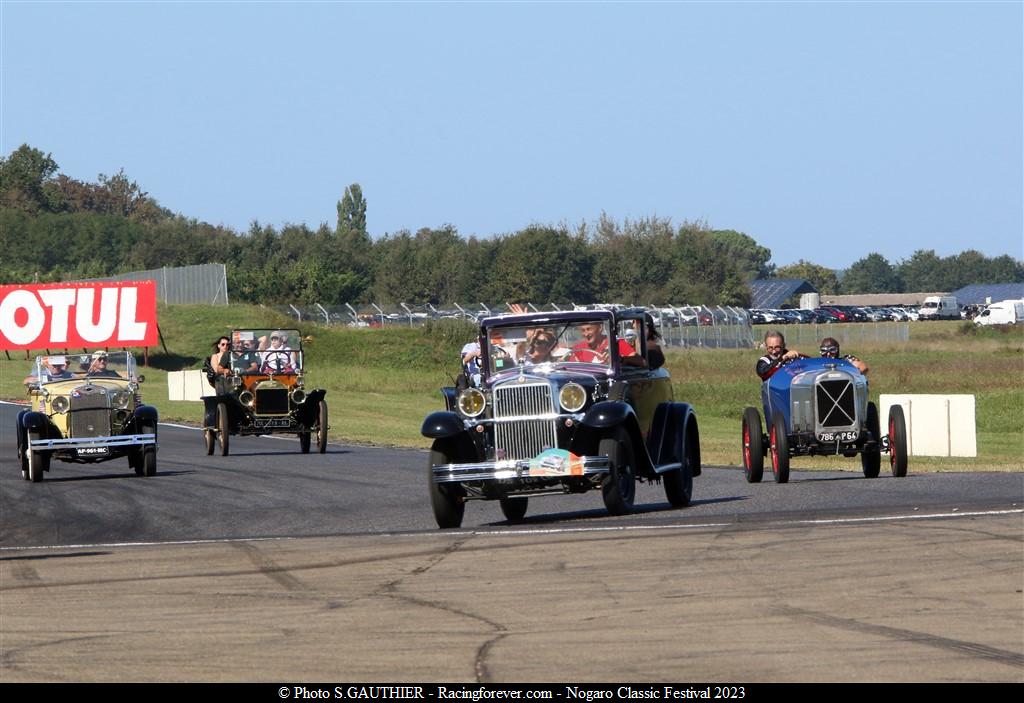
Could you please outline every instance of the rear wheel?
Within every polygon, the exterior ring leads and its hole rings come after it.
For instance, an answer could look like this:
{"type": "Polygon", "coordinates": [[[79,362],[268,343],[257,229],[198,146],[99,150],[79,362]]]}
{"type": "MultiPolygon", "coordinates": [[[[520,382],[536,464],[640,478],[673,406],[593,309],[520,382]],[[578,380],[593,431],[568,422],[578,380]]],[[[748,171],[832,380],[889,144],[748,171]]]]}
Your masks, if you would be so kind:
{"type": "Polygon", "coordinates": [[[902,407],[898,405],[890,406],[888,423],[889,439],[890,465],[893,477],[905,477],[908,469],[907,434],[905,418],[902,407]]]}
{"type": "Polygon", "coordinates": [[[29,431],[27,435],[28,443],[26,447],[26,452],[28,459],[28,478],[33,482],[41,482],[45,471],[49,469],[50,460],[50,456],[42,452],[31,449],[31,442],[42,439],[41,433],[37,432],[29,431]]]}
{"type": "Polygon", "coordinates": [[[774,479],[776,483],[787,483],[789,479],[789,470],[790,460],[788,442],[788,432],[784,416],[780,411],[774,411],[770,433],[770,449],[774,479]]]}
{"type": "Polygon", "coordinates": [[[321,454],[326,453],[328,438],[328,407],[325,400],[319,401],[318,418],[318,424],[316,434],[317,451],[321,454]]]}
{"type": "Polygon", "coordinates": [[[224,403],[220,403],[217,407],[218,440],[220,445],[220,452],[221,456],[229,456],[229,431],[230,431],[227,407],[224,403]]]}
{"type": "Polygon", "coordinates": [[[757,483],[762,480],[764,464],[764,452],[761,420],[759,411],[751,406],[744,410],[742,429],[743,453],[743,464],[746,480],[750,483],[757,483]]]}
{"type": "Polygon", "coordinates": [[[452,442],[448,441],[436,440],[431,450],[428,468],[428,489],[436,522],[440,528],[457,528],[461,526],[464,514],[465,506],[464,498],[465,494],[463,487],[457,483],[447,483],[439,484],[434,481],[433,466],[455,463],[459,460],[452,442]]]}
{"type": "Polygon", "coordinates": [[[204,438],[206,454],[211,456],[214,452],[216,444],[216,438],[215,431],[211,429],[204,429],[204,438]]]}
{"type": "Polygon", "coordinates": [[[871,440],[875,443],[873,448],[865,448],[861,454],[862,470],[865,478],[875,478],[879,476],[881,460],[881,446],[880,423],[877,408],[874,403],[868,402],[865,423],[865,429],[871,434],[871,440]]]}
{"type": "Polygon", "coordinates": [[[692,495],[694,470],[700,464],[699,436],[695,419],[691,421],[686,427],[681,468],[661,475],[667,499],[673,507],[684,507],[689,505],[692,495]]]}
{"type": "Polygon", "coordinates": [[[528,497],[508,497],[499,499],[502,512],[506,519],[512,523],[517,523],[522,521],[527,511],[528,505],[528,497]]]}
{"type": "Polygon", "coordinates": [[[617,515],[627,514],[632,511],[635,494],[635,463],[632,442],[624,428],[619,427],[609,436],[601,440],[599,447],[599,454],[610,459],[611,467],[602,484],[602,492],[605,505],[610,514],[617,515]]]}

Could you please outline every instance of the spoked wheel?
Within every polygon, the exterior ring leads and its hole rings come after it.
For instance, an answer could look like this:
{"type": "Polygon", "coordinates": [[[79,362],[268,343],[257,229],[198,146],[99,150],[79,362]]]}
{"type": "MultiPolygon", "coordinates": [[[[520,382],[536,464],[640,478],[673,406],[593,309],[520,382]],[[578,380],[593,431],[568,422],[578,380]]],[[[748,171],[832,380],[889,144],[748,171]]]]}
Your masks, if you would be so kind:
{"type": "Polygon", "coordinates": [[[214,430],[210,429],[204,429],[204,438],[206,454],[211,455],[213,454],[216,446],[216,434],[214,430]]]}
{"type": "Polygon", "coordinates": [[[325,400],[319,401],[318,416],[318,424],[316,432],[316,438],[317,450],[320,455],[326,453],[328,441],[328,407],[325,400]]]}
{"type": "Polygon", "coordinates": [[[220,456],[229,456],[229,436],[230,428],[227,408],[224,403],[220,403],[217,407],[217,423],[218,427],[217,434],[217,438],[220,445],[220,456]]]}
{"type": "Polygon", "coordinates": [[[788,442],[788,432],[784,416],[780,411],[774,411],[770,433],[770,449],[774,479],[776,483],[787,483],[789,479],[790,460],[788,442]]]}
{"type": "Polygon", "coordinates": [[[908,469],[907,438],[907,432],[905,418],[902,407],[898,405],[890,406],[888,422],[890,465],[893,477],[905,477],[908,469]]]}
{"type": "Polygon", "coordinates": [[[310,452],[311,440],[311,432],[300,432],[298,436],[300,444],[300,449],[301,453],[306,454],[310,452]]]}
{"type": "Polygon", "coordinates": [[[874,448],[865,448],[861,454],[862,470],[865,478],[875,478],[879,476],[881,460],[881,445],[880,423],[877,408],[873,402],[868,402],[865,423],[865,429],[871,434],[871,438],[875,443],[874,448]]]}
{"type": "Polygon", "coordinates": [[[433,481],[434,476],[433,467],[439,465],[445,465],[457,462],[458,458],[453,443],[440,440],[436,440],[431,450],[428,467],[428,489],[436,522],[440,528],[460,528],[463,519],[465,507],[465,492],[461,484],[455,483],[448,483],[440,484],[433,481]]]}
{"type": "Polygon", "coordinates": [[[508,522],[513,523],[517,523],[522,521],[527,511],[528,505],[528,497],[507,497],[500,499],[500,506],[503,514],[508,522]]]}
{"type": "Polygon", "coordinates": [[[603,479],[602,492],[605,505],[610,514],[617,515],[627,514],[632,511],[635,494],[635,463],[632,442],[626,430],[619,426],[610,436],[601,440],[599,446],[599,454],[610,458],[611,468],[609,474],[603,479]]]}
{"type": "Polygon", "coordinates": [[[27,436],[28,442],[26,448],[28,477],[31,482],[41,482],[45,471],[49,469],[50,460],[50,456],[42,452],[31,449],[31,442],[42,439],[41,433],[29,431],[27,436]]]}
{"type": "Polygon", "coordinates": [[[743,452],[742,454],[744,471],[746,479],[749,483],[757,483],[762,480],[764,464],[764,453],[762,429],[760,413],[754,407],[747,407],[744,411],[742,429],[743,452]]]}

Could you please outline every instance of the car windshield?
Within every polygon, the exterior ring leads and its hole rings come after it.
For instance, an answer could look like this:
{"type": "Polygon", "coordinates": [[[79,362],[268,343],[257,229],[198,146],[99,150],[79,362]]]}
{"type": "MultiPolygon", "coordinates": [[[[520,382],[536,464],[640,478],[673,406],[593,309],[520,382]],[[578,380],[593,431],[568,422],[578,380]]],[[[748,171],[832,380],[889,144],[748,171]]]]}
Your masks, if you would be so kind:
{"type": "Polygon", "coordinates": [[[73,379],[110,378],[119,378],[127,380],[135,380],[136,368],[133,355],[126,351],[99,351],[77,354],[66,354],[37,356],[31,373],[27,382],[31,385],[41,385],[73,379]]]}
{"type": "Polygon", "coordinates": [[[303,356],[299,331],[292,329],[247,329],[233,331],[231,337],[230,363],[232,370],[239,374],[268,374],[283,375],[297,374],[302,371],[303,356]]]}
{"type": "Polygon", "coordinates": [[[518,367],[552,367],[562,364],[584,364],[606,370],[611,368],[609,325],[607,318],[589,321],[528,323],[515,326],[493,327],[486,331],[485,340],[487,347],[483,352],[489,356],[490,374],[495,375],[518,367]]]}

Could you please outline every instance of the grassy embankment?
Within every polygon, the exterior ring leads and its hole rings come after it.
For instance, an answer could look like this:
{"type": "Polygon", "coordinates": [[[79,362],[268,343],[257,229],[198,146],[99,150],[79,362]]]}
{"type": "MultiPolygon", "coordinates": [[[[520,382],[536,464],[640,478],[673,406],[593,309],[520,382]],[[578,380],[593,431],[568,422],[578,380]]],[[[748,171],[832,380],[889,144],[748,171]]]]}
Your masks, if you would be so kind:
{"type": "MultiPolygon", "coordinates": [[[[298,325],[308,337],[306,361],[310,386],[327,388],[333,439],[352,442],[427,447],[418,430],[424,415],[440,406],[439,386],[451,384],[461,344],[475,333],[469,324],[438,324],[419,329],[397,328],[382,330],[317,327],[314,323],[298,325]]],[[[1024,330],[977,330],[957,322],[911,324],[911,344],[865,342],[852,350],[871,364],[871,397],[877,402],[878,393],[964,393],[975,394],[979,457],[973,459],[912,457],[911,470],[981,470],[1024,471],[1024,330]]],[[[759,383],[752,371],[757,355],[753,350],[667,350],[668,367],[675,382],[676,397],[693,404],[700,420],[702,452],[706,464],[738,466],[740,421],[744,406],[759,407],[759,383]]],[[[235,327],[295,326],[294,321],[258,307],[173,306],[160,308],[161,331],[167,348],[154,349],[143,387],[144,398],[158,407],[163,419],[199,423],[201,403],[167,401],[166,372],[200,367],[213,339],[235,327]]],[[[29,365],[23,352],[12,352],[9,359],[0,357],[0,396],[7,399],[24,399],[21,383],[29,365]]],[[[793,459],[795,469],[826,468],[860,471],[858,459],[813,457],[793,459]]]]}

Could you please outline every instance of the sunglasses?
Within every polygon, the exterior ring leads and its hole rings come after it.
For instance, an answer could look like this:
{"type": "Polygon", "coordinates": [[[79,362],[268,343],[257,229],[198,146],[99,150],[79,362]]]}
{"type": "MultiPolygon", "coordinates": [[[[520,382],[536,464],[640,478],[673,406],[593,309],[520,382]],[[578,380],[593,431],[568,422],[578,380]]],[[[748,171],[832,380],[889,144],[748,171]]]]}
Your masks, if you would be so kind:
{"type": "Polygon", "coordinates": [[[824,357],[836,357],[838,354],[838,349],[834,347],[821,347],[820,350],[820,354],[824,357]]]}
{"type": "Polygon", "coordinates": [[[224,341],[218,343],[218,346],[228,346],[230,342],[224,341]]]}
{"type": "Polygon", "coordinates": [[[784,346],[778,345],[768,345],[767,344],[766,349],[771,350],[782,350],[784,346]]]}

